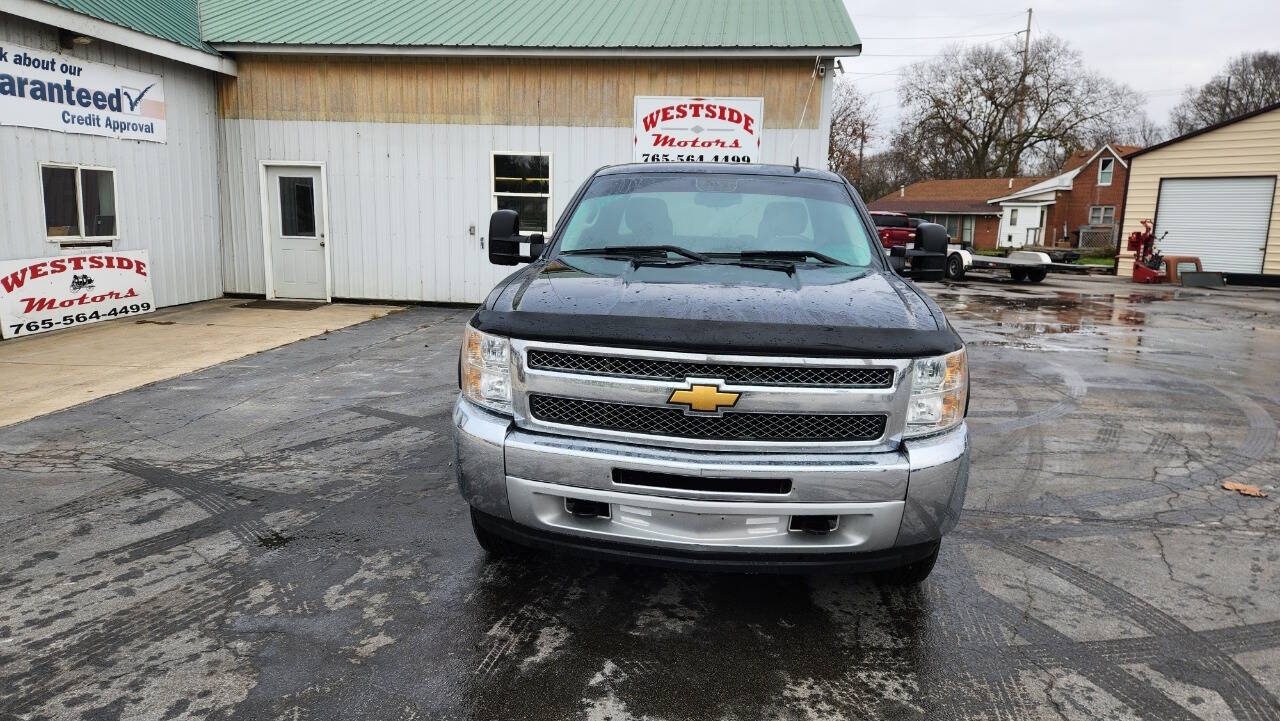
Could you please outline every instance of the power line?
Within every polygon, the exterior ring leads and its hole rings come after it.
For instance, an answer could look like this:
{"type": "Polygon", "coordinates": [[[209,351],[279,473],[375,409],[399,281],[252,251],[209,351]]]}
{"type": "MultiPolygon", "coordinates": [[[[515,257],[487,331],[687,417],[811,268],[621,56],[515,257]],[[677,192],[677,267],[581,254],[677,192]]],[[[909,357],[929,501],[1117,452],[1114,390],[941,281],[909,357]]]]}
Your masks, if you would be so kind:
{"type": "Polygon", "coordinates": [[[894,14],[875,14],[851,13],[857,18],[902,18],[925,19],[951,19],[970,18],[993,17],[1018,17],[1023,15],[1024,11],[1020,10],[1012,13],[1007,12],[1001,13],[972,13],[945,15],[894,14]]]}
{"type": "Polygon", "coordinates": [[[1017,34],[1017,32],[1004,31],[1002,32],[960,35],[911,36],[893,36],[871,37],[863,37],[862,40],[875,40],[879,41],[896,40],[919,40],[942,39],[956,39],[999,36],[1001,37],[1013,34],[1017,34]]]}
{"type": "MultiPolygon", "coordinates": [[[[945,52],[923,53],[919,54],[909,53],[864,53],[856,57],[935,57],[945,54],[945,52]]],[[[1016,31],[1004,33],[994,38],[982,42],[964,46],[965,48],[987,45],[1011,37],[1021,35],[1023,31],[1016,31]]]]}

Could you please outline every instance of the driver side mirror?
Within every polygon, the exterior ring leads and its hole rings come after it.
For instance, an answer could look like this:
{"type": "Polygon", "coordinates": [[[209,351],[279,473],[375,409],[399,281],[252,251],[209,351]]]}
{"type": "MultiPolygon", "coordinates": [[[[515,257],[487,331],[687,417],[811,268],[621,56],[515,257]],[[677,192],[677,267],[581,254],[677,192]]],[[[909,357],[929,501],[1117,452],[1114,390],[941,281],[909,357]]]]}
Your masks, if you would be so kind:
{"type": "Polygon", "coordinates": [[[494,212],[491,216],[489,227],[489,235],[490,243],[488,253],[491,264],[513,266],[523,262],[527,263],[537,260],[545,250],[545,240],[542,234],[533,234],[527,237],[519,235],[519,215],[515,210],[503,209],[494,212]],[[521,242],[529,242],[531,252],[526,256],[520,254],[520,246],[521,242]]]}

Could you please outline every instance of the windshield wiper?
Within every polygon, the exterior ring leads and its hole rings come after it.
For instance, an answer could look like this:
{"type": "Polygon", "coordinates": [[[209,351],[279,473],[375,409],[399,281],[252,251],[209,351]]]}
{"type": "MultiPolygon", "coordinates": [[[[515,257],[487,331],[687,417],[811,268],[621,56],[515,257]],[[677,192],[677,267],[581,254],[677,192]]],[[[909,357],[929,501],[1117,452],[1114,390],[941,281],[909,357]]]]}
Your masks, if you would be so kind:
{"type": "Polygon", "coordinates": [[[632,246],[608,246],[597,248],[585,248],[562,251],[562,255],[599,255],[603,256],[612,255],[631,256],[673,253],[698,262],[710,262],[710,258],[703,254],[674,245],[636,245],[632,246]]]}
{"type": "Polygon", "coordinates": [[[844,262],[831,256],[812,250],[746,250],[737,254],[739,258],[750,259],[801,260],[812,258],[829,265],[849,265],[844,262]]]}

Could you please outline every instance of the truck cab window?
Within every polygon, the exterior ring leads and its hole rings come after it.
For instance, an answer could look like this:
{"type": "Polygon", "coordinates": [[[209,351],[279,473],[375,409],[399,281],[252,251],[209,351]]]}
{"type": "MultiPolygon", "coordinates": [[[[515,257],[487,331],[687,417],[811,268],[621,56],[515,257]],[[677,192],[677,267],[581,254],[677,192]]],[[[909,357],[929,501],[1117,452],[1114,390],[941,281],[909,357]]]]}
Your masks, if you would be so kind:
{"type": "Polygon", "coordinates": [[[753,251],[816,251],[850,265],[864,267],[872,263],[874,244],[843,187],[826,181],[794,179],[782,183],[767,177],[720,175],[675,175],[638,180],[617,175],[595,180],[568,220],[560,246],[565,251],[611,246],[672,244],[705,254],[734,254],[753,251]]]}

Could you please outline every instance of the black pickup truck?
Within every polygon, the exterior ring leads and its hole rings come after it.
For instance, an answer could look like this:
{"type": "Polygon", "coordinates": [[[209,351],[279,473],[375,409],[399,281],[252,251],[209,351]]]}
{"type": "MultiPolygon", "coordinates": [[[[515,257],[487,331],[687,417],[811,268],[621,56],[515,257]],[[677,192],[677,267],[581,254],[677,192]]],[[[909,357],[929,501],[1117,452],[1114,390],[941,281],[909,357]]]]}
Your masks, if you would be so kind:
{"type": "MultiPolygon", "coordinates": [[[[551,237],[521,236],[516,212],[499,209],[490,220],[489,257],[496,264],[529,263],[498,283],[466,327],[459,368],[461,391],[454,412],[457,475],[480,544],[492,554],[529,546],[663,565],[756,571],[838,569],[877,572],[883,580],[916,584],[932,570],[942,536],[956,524],[968,479],[968,379],[964,344],[934,303],[889,263],[867,210],[849,183],[830,172],[770,165],[646,164],[606,167],[591,175],[569,201],[551,237]]],[[[919,246],[946,248],[945,228],[921,223],[919,246]]]]}

